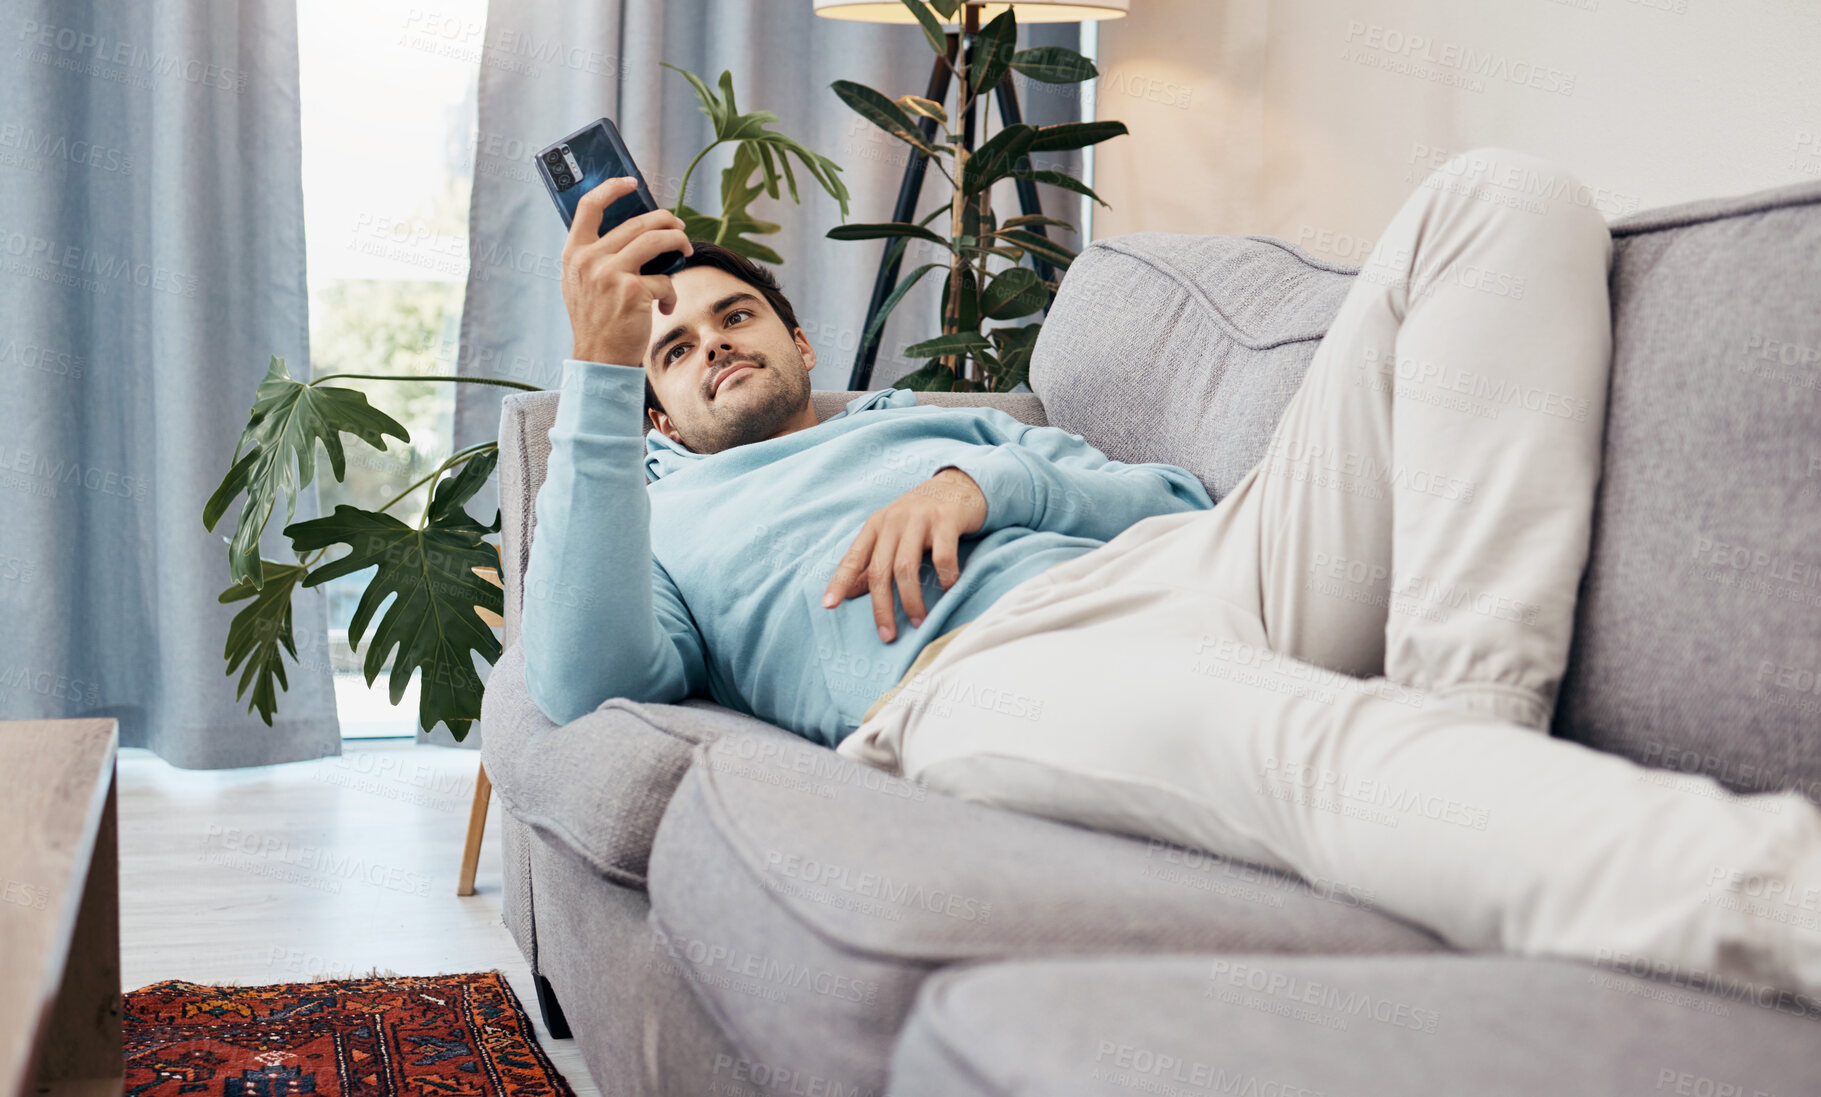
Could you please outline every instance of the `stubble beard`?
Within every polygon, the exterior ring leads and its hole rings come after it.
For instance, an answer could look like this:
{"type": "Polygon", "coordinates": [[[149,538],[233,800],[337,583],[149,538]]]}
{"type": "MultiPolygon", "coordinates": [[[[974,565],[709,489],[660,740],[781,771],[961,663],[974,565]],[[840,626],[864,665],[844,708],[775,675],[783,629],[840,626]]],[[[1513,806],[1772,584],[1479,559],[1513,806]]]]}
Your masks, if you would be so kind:
{"type": "Polygon", "coordinates": [[[761,368],[752,371],[753,376],[739,383],[746,387],[761,386],[761,395],[746,394],[743,403],[730,402],[721,407],[719,394],[707,405],[708,421],[695,432],[697,444],[686,438],[685,443],[697,453],[712,454],[738,446],[766,440],[778,434],[809,402],[810,386],[801,351],[793,347],[793,359],[782,369],[776,368],[768,356],[756,351],[746,355],[761,368]],[[777,379],[766,382],[765,374],[772,374],[777,379]]]}

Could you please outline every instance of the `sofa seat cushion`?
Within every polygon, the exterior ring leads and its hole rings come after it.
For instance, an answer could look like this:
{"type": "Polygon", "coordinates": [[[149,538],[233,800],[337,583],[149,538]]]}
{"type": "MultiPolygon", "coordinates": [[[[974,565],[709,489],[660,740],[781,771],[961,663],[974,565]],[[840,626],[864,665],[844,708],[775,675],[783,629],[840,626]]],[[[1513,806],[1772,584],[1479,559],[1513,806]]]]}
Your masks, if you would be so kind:
{"type": "Polygon", "coordinates": [[[1792,1096],[1814,1091],[1821,1074],[1821,1022],[1797,1007],[1782,1010],[1568,962],[1482,955],[1390,958],[1213,955],[1203,957],[1079,958],[989,964],[950,969],[926,981],[892,1058],[892,1097],[1104,1097],[1144,1092],[1369,1097],[1404,1097],[1418,1093],[1470,1093],[1478,1097],[1611,1097],[1615,1095],[1792,1096]]]}
{"type": "Polygon", "coordinates": [[[643,887],[652,839],[672,792],[682,777],[695,746],[731,733],[796,742],[803,741],[778,727],[699,697],[676,704],[649,704],[613,699],[567,725],[558,726],[544,715],[525,690],[523,650],[515,643],[505,649],[488,677],[482,703],[482,761],[505,810],[606,878],[624,886],[643,887]]]}
{"type": "Polygon", "coordinates": [[[864,1093],[881,1087],[892,1041],[921,981],[932,970],[955,962],[1061,953],[1207,951],[1428,953],[1446,947],[1428,933],[1366,907],[1371,896],[1298,880],[1162,843],[1129,838],[961,800],[848,760],[817,744],[735,735],[699,747],[658,831],[650,862],[651,919],[675,959],[699,973],[691,985],[752,1061],[864,1093]]]}

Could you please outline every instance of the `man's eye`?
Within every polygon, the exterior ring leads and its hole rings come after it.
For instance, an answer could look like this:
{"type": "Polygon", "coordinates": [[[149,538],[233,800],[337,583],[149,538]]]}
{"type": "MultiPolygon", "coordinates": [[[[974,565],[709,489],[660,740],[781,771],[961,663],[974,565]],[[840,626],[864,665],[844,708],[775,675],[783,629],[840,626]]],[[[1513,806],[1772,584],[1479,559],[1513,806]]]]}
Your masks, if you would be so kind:
{"type": "Polygon", "coordinates": [[[682,344],[675,344],[666,351],[664,359],[667,365],[677,360],[677,352],[687,350],[686,346],[682,344]]]}
{"type": "Polygon", "coordinates": [[[752,315],[751,310],[741,309],[737,309],[728,315],[728,322],[733,323],[735,317],[752,315]]]}

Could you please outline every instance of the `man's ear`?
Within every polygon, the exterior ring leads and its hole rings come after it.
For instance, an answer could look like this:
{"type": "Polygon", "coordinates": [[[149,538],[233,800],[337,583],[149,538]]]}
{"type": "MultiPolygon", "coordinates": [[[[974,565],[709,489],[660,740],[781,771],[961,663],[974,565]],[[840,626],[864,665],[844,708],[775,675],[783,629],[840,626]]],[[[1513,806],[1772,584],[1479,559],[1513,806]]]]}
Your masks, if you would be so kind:
{"type": "Polygon", "coordinates": [[[793,329],[793,339],[804,359],[806,371],[813,370],[816,363],[816,357],[814,349],[800,327],[793,329]]]}
{"type": "Polygon", "coordinates": [[[653,428],[663,435],[680,444],[684,444],[679,433],[667,414],[653,409],[647,409],[647,413],[653,423],[653,428]]]}

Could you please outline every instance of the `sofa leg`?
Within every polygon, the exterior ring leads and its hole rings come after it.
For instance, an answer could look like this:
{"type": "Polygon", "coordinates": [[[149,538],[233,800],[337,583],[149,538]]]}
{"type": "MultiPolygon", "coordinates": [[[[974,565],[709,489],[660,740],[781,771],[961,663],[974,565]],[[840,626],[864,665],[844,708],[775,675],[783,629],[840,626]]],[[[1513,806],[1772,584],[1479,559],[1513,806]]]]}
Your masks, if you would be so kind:
{"type": "Polygon", "coordinates": [[[546,1027],[553,1039],[571,1039],[572,1035],[553,988],[547,978],[540,974],[534,974],[535,985],[539,1008],[546,1027]]]}

